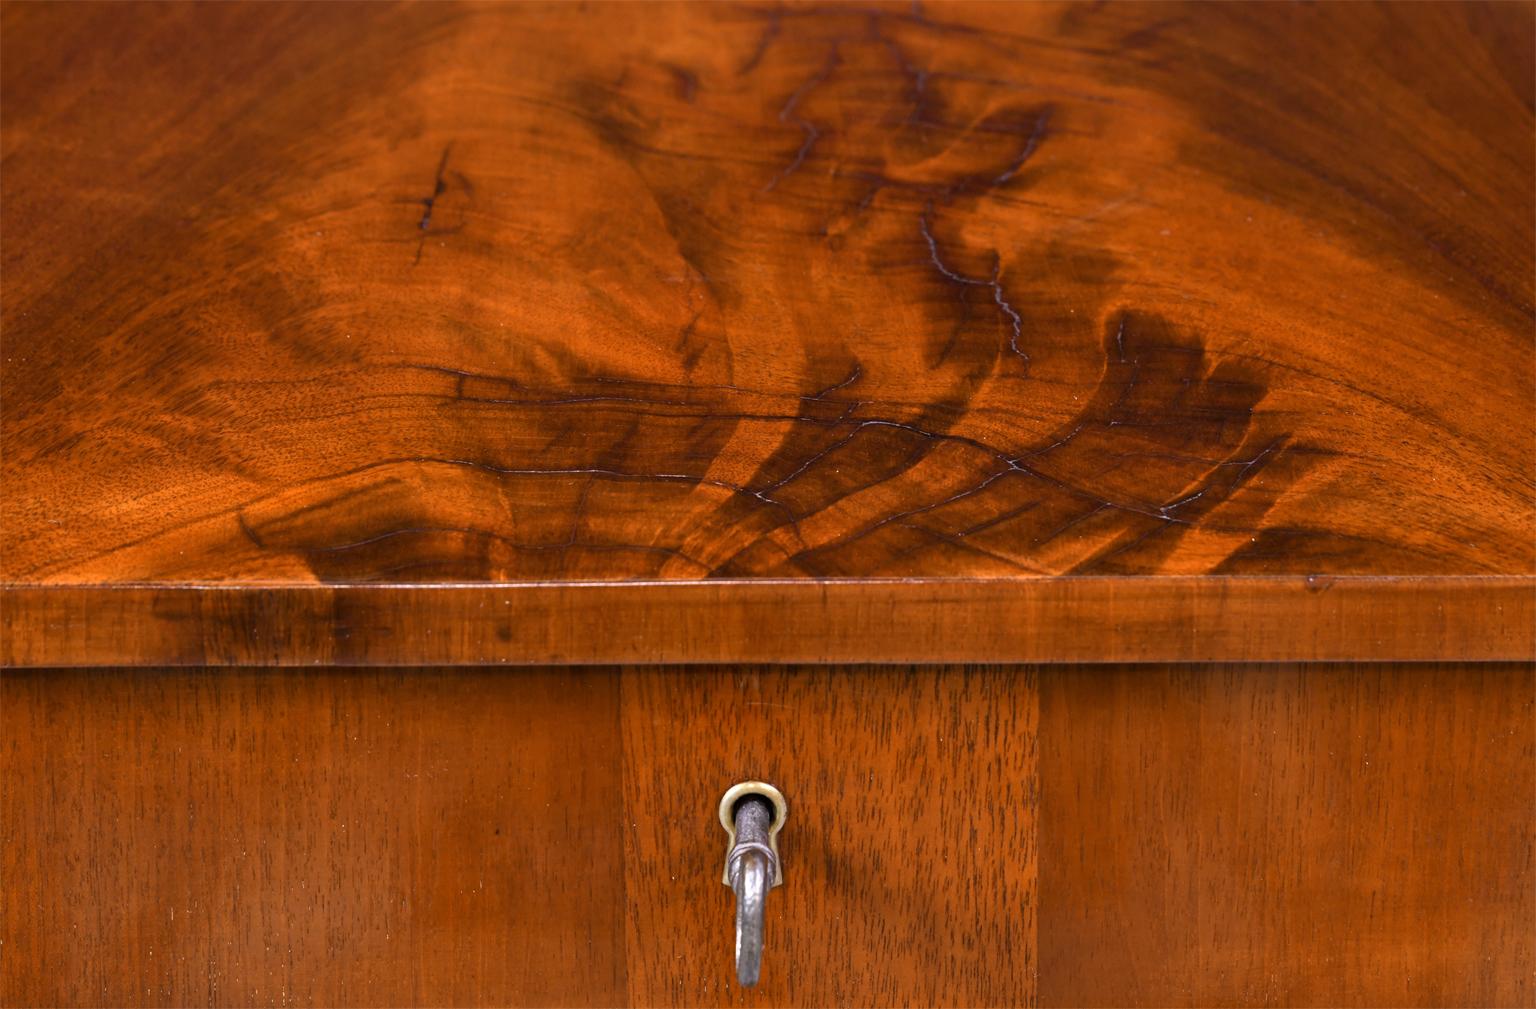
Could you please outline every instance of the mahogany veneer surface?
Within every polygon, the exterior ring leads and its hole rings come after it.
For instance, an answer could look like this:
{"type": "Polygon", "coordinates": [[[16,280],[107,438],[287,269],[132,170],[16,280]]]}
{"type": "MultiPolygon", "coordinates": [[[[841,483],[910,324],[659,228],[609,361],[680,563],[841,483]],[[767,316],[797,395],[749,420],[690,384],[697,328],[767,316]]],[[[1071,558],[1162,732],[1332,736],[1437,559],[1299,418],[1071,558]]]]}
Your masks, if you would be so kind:
{"type": "MultiPolygon", "coordinates": [[[[868,580],[885,635],[904,635],[907,580],[988,579],[1016,586],[1099,574],[1147,580],[1152,607],[1180,599],[1186,576],[1214,626],[1246,612],[1227,603],[1235,579],[1279,577],[1264,614],[1282,632],[1269,650],[1230,646],[1196,657],[1371,657],[1376,643],[1424,622],[1399,604],[1423,585],[1446,603],[1451,638],[1403,657],[1459,654],[1459,639],[1506,638],[1492,657],[1529,658],[1536,541],[1533,340],[1533,37],[1530,4],[326,5],[10,5],[3,12],[0,550],[9,662],[173,661],[220,638],[190,623],[137,642],[175,598],[123,586],[321,587],[391,584],[473,586],[722,580],[723,608],[765,584],[868,580]],[[1305,603],[1308,576],[1362,577],[1377,605],[1340,648],[1309,646],[1343,612],[1305,603]],[[47,618],[60,607],[116,615],[95,626],[47,618]]],[[[299,597],[319,645],[261,661],[321,662],[350,631],[319,591],[299,597]]],[[[645,588],[601,600],[638,621],[645,588]]],[[[556,656],[512,643],[494,657],[536,663],[556,656]]],[[[680,631],[647,617],[653,657],[680,631]]],[[[1124,657],[1125,633],[1109,632],[1097,657],[1124,657]]],[[[473,641],[442,661],[478,661],[473,641]]]]}
{"type": "Polygon", "coordinates": [[[6,1004],[1532,1005],[1535,1001],[1536,651],[1536,15],[1531,4],[10,4],[0,4],[0,863],[0,996],[6,1004]],[[733,988],[717,796],[748,777],[774,781],[792,802],[761,989],[733,988]]]}
{"type": "Polygon", "coordinates": [[[22,670],[0,677],[6,786],[0,793],[0,865],[4,886],[0,995],[7,1005],[675,1005],[1530,1006],[1536,999],[1536,834],[1529,803],[1536,786],[1536,672],[1530,664],[1376,665],[809,668],[755,667],[390,670],[22,670]],[[787,881],[768,898],[768,948],[761,987],[743,994],[731,982],[731,892],[719,882],[725,843],[714,806],[727,784],[760,776],[780,785],[792,805],[781,839],[787,881]]]}
{"type": "Polygon", "coordinates": [[[1060,668],[1040,674],[1040,1003],[1067,1006],[1528,1006],[1536,1004],[1536,665],[1463,664],[1060,668]]]}

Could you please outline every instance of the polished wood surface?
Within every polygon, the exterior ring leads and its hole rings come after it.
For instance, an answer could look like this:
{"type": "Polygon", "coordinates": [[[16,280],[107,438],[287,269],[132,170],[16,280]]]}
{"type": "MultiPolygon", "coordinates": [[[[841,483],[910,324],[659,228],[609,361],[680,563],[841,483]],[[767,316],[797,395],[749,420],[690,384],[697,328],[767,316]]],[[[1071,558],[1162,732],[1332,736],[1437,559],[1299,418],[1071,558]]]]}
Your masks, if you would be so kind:
{"type": "Polygon", "coordinates": [[[744,669],[314,671],[7,672],[0,680],[6,722],[0,828],[4,896],[0,997],[6,1005],[699,1005],[713,1002],[804,1005],[1031,1004],[1034,990],[1035,680],[1031,670],[744,669]],[[760,775],[784,788],[792,806],[781,842],[787,882],[770,896],[764,982],[746,997],[733,986],[731,893],[720,881],[727,840],[715,810],[726,787],[760,775]],[[958,787],[913,791],[915,769],[958,787]]]}
{"type": "Polygon", "coordinates": [[[1536,6],[1514,4],[757,4],[0,4],[0,1001],[7,1005],[1536,1005],[1536,283],[1536,6]],[[784,787],[792,807],[761,988],[735,991],[716,799],[727,784],[759,775],[784,787]]]}
{"type": "Polygon", "coordinates": [[[613,708],[619,687],[615,671],[321,671],[289,673],[130,670],[119,674],[6,672],[0,679],[5,725],[0,815],[4,956],[0,961],[0,997],[7,1006],[209,1006],[620,1005],[625,999],[622,853],[616,828],[620,743],[612,732],[593,731],[592,717],[613,708]]]}
{"type": "Polygon", "coordinates": [[[209,587],[27,587],[0,598],[0,664],[12,666],[215,665],[370,665],[676,662],[910,662],[1428,660],[1453,656],[1468,660],[1514,660],[1536,658],[1536,591],[1522,578],[1231,578],[1214,594],[1205,579],[1082,577],[987,581],[671,583],[421,587],[340,586],[250,589],[209,587]]]}
{"type": "Polygon", "coordinates": [[[747,667],[704,675],[689,669],[625,670],[622,715],[627,809],[628,965],[631,998],[644,1005],[967,1006],[1036,1004],[1036,674],[1032,669],[836,668],[791,670],[747,667]],[[710,799],[742,780],[764,780],[783,790],[791,809],[779,838],[786,883],[769,894],[763,980],[746,995],[734,990],[728,942],[734,898],[719,879],[726,845],[710,799]],[[678,810],[679,800],[695,796],[698,808],[678,810]]]}
{"type": "Polygon", "coordinates": [[[1040,1001],[1046,1006],[1530,1006],[1536,1003],[1536,666],[1522,665],[1377,665],[1056,669],[1040,676],[1040,1001]]]}
{"type": "Polygon", "coordinates": [[[1240,575],[1516,576],[1536,573],[1533,311],[1533,13],[1529,4],[1107,5],[10,5],[4,7],[0,200],[3,345],[0,576],[7,585],[471,583],[1115,575],[1199,577],[1210,600],[1240,575]]]}
{"type": "Polygon", "coordinates": [[[0,679],[5,725],[0,812],[0,1001],[9,1005],[570,1005],[1527,1006],[1536,1000],[1535,666],[1529,664],[836,668],[737,667],[528,670],[7,671],[0,679]],[[781,786],[792,808],[781,840],[787,882],[771,894],[763,984],[744,994],[730,984],[731,893],[719,882],[725,842],[714,808],[725,786],[758,775],[781,786]]]}

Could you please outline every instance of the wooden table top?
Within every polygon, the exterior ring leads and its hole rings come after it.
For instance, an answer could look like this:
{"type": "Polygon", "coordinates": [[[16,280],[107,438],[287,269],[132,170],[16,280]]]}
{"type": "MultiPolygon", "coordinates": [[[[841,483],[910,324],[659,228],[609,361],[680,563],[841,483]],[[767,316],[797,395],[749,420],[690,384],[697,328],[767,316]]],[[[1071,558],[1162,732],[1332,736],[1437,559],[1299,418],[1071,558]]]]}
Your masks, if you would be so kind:
{"type": "Polygon", "coordinates": [[[1536,181],[1532,7],[1526,4],[928,5],[5,6],[3,16],[3,307],[1,562],[5,661],[551,661],[609,659],[1103,658],[1524,657],[1536,652],[1536,181]]]}

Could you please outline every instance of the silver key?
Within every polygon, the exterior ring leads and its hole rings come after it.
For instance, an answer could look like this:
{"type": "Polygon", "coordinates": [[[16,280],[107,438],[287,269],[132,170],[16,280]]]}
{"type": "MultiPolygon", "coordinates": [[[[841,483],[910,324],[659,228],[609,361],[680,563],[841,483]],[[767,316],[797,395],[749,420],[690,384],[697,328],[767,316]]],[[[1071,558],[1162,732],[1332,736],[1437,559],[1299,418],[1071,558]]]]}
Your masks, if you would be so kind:
{"type": "Polygon", "coordinates": [[[787,804],[776,788],[761,782],[744,782],[727,791],[720,804],[720,819],[732,839],[727,855],[724,881],[735,893],[737,902],[735,955],[738,980],[742,987],[752,987],[759,981],[764,940],[765,904],[768,891],[784,881],[777,846],[777,835],[787,814],[787,804]]]}

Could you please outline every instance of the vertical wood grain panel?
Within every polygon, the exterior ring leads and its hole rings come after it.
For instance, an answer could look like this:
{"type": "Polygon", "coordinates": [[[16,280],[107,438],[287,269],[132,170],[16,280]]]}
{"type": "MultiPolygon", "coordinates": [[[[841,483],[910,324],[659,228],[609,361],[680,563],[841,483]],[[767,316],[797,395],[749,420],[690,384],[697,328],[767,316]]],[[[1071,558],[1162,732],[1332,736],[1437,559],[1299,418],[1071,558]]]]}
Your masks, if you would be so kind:
{"type": "Polygon", "coordinates": [[[1452,1006],[1531,1005],[1536,998],[1536,874],[1533,870],[1536,810],[1536,682],[1530,665],[1307,666],[1058,668],[1041,675],[1040,947],[1042,1004],[1086,1006],[1452,1006]]]}
{"type": "Polygon", "coordinates": [[[270,1005],[617,1004],[623,1001],[621,852],[614,827],[619,793],[614,671],[464,671],[14,672],[3,675],[4,759],[3,821],[4,913],[3,999],[6,1005],[270,1005]]]}
{"type": "Polygon", "coordinates": [[[4,1004],[346,1005],[515,1004],[755,1005],[1034,1004],[1061,1005],[1531,1005],[1535,964],[1536,671],[1528,665],[1191,667],[791,668],[253,672],[5,672],[0,849],[4,875],[4,1004]],[[725,843],[713,810],[726,785],[756,776],[780,785],[793,807],[783,841],[789,883],[772,894],[763,985],[743,994],[731,982],[731,893],[718,882],[725,843]]]}
{"type": "Polygon", "coordinates": [[[623,691],[629,911],[627,953],[631,1001],[638,1005],[1032,1005],[1035,985],[1035,678],[1030,669],[844,668],[827,669],[626,670],[623,691]],[[733,896],[720,881],[726,838],[716,819],[717,801],[728,785],[756,777],[782,789],[791,811],[780,840],[787,881],[769,896],[764,974],[758,989],[738,991],[733,975],[733,896]]]}

